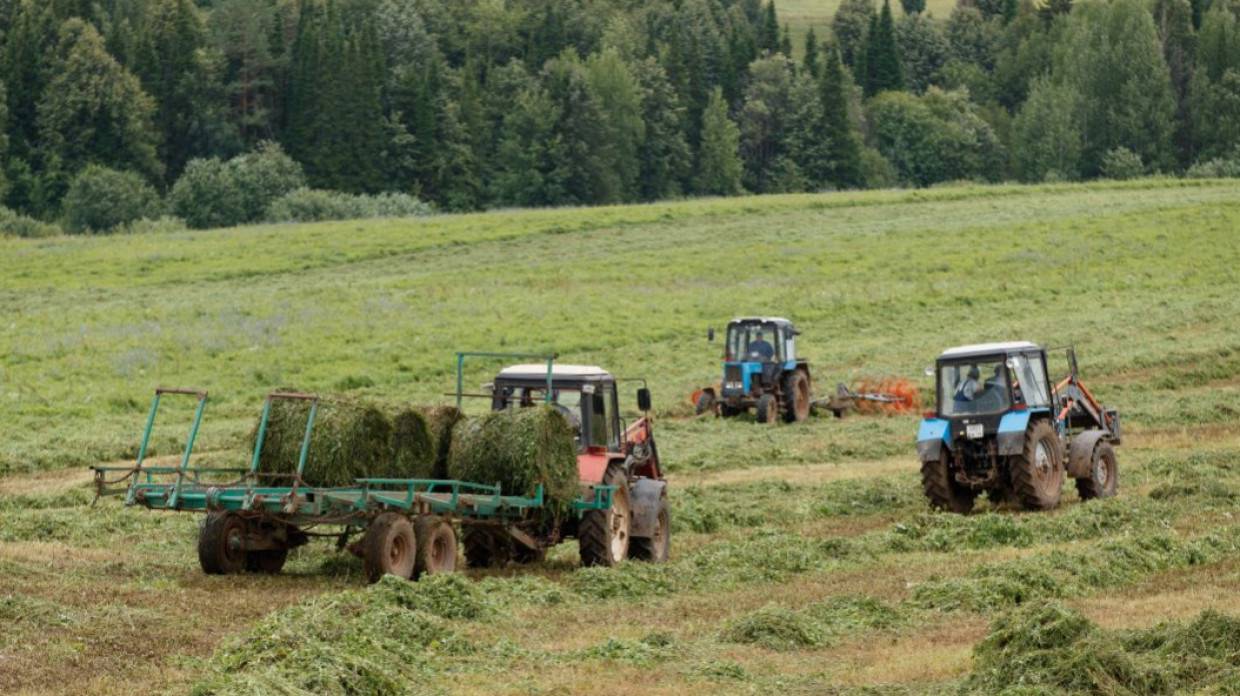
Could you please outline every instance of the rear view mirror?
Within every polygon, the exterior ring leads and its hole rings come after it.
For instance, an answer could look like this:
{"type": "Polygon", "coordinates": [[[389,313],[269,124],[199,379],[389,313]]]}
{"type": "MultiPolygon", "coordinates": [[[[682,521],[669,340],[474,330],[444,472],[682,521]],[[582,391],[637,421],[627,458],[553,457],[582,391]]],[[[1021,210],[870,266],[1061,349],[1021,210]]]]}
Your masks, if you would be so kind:
{"type": "Polygon", "coordinates": [[[642,387],[637,392],[637,401],[639,410],[645,412],[650,411],[652,406],[651,399],[651,395],[649,389],[642,387]]]}
{"type": "Polygon", "coordinates": [[[713,327],[708,327],[707,337],[709,342],[713,342],[715,338],[715,331],[713,327]]]}

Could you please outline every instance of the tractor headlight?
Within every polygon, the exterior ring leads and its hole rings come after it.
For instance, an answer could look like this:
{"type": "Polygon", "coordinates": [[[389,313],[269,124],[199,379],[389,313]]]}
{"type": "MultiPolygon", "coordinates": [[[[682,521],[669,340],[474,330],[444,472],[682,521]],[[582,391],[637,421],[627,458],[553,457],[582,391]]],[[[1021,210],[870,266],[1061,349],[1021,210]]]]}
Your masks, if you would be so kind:
{"type": "Polygon", "coordinates": [[[727,382],[724,384],[724,388],[730,390],[743,390],[743,382],[736,382],[727,382]]]}

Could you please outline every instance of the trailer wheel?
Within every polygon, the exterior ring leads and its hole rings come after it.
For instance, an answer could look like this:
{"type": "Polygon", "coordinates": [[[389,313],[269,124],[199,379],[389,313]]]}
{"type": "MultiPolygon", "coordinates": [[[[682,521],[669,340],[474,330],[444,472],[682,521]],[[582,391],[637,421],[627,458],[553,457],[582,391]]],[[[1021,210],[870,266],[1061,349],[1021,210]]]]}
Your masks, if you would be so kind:
{"type": "Polygon", "coordinates": [[[582,566],[613,566],[628,558],[630,545],[631,512],[629,503],[627,477],[621,463],[611,463],[605,472],[603,484],[617,486],[612,498],[611,507],[605,510],[589,510],[582,517],[578,527],[578,537],[580,558],[582,566]]]}
{"type": "Polygon", "coordinates": [[[449,573],[455,571],[457,555],[457,537],[451,523],[441,518],[428,516],[420,516],[414,526],[416,542],[416,559],[413,577],[419,577],[423,574],[449,573]]]}
{"type": "Polygon", "coordinates": [[[976,493],[956,483],[951,474],[948,460],[949,454],[944,448],[937,460],[922,462],[921,471],[923,492],[933,508],[966,515],[973,509],[976,493]]]}
{"type": "Polygon", "coordinates": [[[214,575],[239,573],[248,566],[248,558],[244,546],[248,524],[238,513],[229,511],[225,512],[208,514],[201,528],[198,543],[198,554],[201,567],[204,573],[214,575]]]}
{"type": "Polygon", "coordinates": [[[366,575],[370,582],[377,582],[383,575],[388,574],[407,579],[411,578],[415,566],[417,550],[416,545],[416,537],[411,523],[404,515],[393,512],[386,512],[377,516],[368,527],[362,542],[363,562],[366,575]]]}
{"type": "Polygon", "coordinates": [[[657,526],[653,535],[648,538],[633,537],[630,543],[630,556],[635,559],[655,563],[662,563],[667,561],[670,553],[670,511],[667,498],[663,497],[660,501],[657,519],[657,526]]]}
{"type": "Polygon", "coordinates": [[[1054,508],[1059,502],[1065,473],[1060,442],[1053,428],[1044,420],[1037,420],[1027,431],[1023,453],[1012,458],[1010,470],[1014,496],[1024,508],[1031,510],[1046,510],[1054,508]]]}
{"type": "Polygon", "coordinates": [[[785,403],[783,418],[788,423],[805,421],[809,416],[811,400],[810,391],[810,380],[805,371],[797,369],[790,373],[785,382],[783,395],[785,403]]]}
{"type": "Polygon", "coordinates": [[[1086,500],[1096,498],[1107,498],[1115,495],[1118,487],[1118,480],[1117,459],[1113,448],[1109,442],[1102,441],[1098,444],[1094,451],[1092,460],[1091,473],[1089,477],[1075,479],[1077,489],[1081,499],[1086,500]]]}
{"type": "Polygon", "coordinates": [[[776,400],[772,394],[767,393],[760,396],[756,404],[755,415],[756,422],[766,424],[775,423],[778,415],[778,408],[776,400]]]}
{"type": "Polygon", "coordinates": [[[695,415],[700,415],[714,410],[715,402],[714,393],[708,390],[702,392],[698,398],[695,405],[695,415]]]}

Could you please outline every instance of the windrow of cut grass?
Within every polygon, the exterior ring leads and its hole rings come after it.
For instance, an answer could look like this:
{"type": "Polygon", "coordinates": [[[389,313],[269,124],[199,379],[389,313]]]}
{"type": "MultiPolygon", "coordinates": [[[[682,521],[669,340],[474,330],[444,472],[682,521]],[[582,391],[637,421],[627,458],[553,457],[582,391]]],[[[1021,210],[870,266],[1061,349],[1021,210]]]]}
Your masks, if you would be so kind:
{"type": "Polygon", "coordinates": [[[1190,622],[1166,622],[1147,629],[1127,631],[1103,631],[1076,610],[1055,603],[1023,606],[996,619],[985,639],[976,646],[974,668],[961,691],[968,694],[1035,694],[1126,693],[1151,695],[1193,693],[1234,693],[1240,686],[1240,618],[1207,609],[1190,622]]]}

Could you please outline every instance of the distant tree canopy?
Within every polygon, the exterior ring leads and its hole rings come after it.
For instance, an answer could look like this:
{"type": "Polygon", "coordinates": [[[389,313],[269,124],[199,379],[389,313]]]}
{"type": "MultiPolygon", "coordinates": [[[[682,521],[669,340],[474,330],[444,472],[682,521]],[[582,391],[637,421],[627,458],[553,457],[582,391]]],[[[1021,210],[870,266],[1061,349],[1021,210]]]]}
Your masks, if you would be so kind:
{"type": "Polygon", "coordinates": [[[263,219],[270,200],[309,188],[299,201],[369,201],[388,193],[413,196],[446,210],[642,201],[678,196],[929,184],[952,179],[1042,179],[1129,175],[1134,170],[1172,172],[1240,156],[1240,0],[961,0],[946,18],[926,12],[924,0],[843,0],[829,27],[798,34],[780,16],[777,0],[507,0],[481,3],[456,0],[0,0],[0,203],[21,213],[91,231],[116,226],[137,211],[171,211],[197,227],[263,219]],[[129,202],[114,220],[101,203],[114,193],[129,202]]]}

